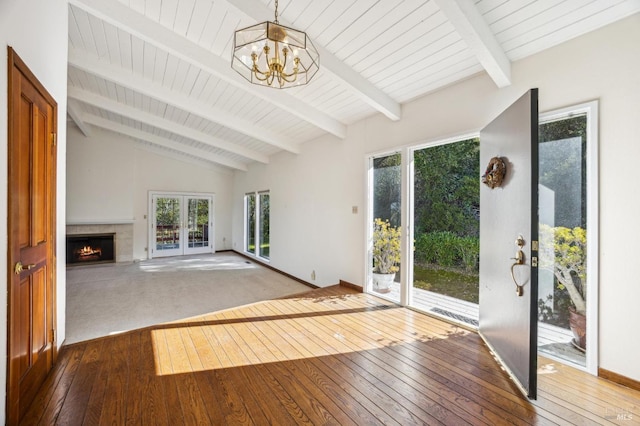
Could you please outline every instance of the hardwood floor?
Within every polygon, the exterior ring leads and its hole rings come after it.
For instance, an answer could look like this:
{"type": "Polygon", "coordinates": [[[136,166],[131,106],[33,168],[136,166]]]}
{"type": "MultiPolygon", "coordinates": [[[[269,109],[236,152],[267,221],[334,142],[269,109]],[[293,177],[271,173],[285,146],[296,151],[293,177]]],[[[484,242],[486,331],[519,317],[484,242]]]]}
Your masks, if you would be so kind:
{"type": "Polygon", "coordinates": [[[56,365],[24,419],[23,424],[61,425],[136,424],[164,424],[168,425],[223,424],[339,424],[344,425],[385,424],[405,425],[416,424],[517,424],[640,424],[640,393],[547,360],[540,359],[539,400],[531,402],[519,394],[476,334],[351,289],[335,286],[287,298],[212,313],[208,315],[63,347],[56,365]]]}

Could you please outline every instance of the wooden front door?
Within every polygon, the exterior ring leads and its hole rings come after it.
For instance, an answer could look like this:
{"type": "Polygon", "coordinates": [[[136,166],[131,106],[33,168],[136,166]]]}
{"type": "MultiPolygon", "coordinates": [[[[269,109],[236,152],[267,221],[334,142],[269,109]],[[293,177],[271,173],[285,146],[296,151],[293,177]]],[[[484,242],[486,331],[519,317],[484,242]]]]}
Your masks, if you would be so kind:
{"type": "Polygon", "coordinates": [[[17,424],[52,367],[56,353],[55,334],[55,287],[56,135],[57,104],[13,50],[9,48],[8,80],[9,90],[8,170],[9,174],[8,197],[8,233],[9,237],[8,256],[8,353],[7,424],[17,424]]]}

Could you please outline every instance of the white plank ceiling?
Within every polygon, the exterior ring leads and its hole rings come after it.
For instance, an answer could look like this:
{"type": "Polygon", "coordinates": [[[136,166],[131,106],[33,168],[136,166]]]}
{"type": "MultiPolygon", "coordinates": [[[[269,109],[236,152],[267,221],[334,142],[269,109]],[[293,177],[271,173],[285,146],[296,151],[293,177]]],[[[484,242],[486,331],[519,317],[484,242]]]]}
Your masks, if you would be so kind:
{"type": "Polygon", "coordinates": [[[478,73],[488,73],[498,87],[509,86],[511,63],[640,11],[639,0],[279,0],[279,23],[306,31],[320,52],[320,71],[307,86],[282,90],[253,86],[230,68],[233,31],[273,18],[275,3],[271,0],[69,0],[69,34],[68,115],[86,136],[96,127],[125,135],[141,147],[184,160],[197,161],[231,170],[245,170],[251,162],[268,163],[270,156],[281,151],[298,154],[301,144],[327,134],[344,139],[347,125],[377,113],[391,120],[402,120],[402,104],[478,73]]]}

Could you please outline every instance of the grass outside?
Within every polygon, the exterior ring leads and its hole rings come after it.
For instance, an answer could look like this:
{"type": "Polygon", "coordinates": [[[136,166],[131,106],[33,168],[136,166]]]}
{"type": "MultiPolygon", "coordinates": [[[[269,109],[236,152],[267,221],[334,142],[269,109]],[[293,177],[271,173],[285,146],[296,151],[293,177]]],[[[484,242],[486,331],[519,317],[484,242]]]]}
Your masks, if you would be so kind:
{"type": "MultiPolygon", "coordinates": [[[[260,245],[260,251],[259,255],[262,257],[269,258],[270,250],[270,245],[267,243],[260,245]]],[[[255,244],[249,244],[248,249],[247,251],[251,253],[256,254],[256,249],[255,244]]]]}
{"type": "Polygon", "coordinates": [[[479,279],[478,275],[471,275],[449,270],[437,269],[414,265],[414,287],[430,291],[473,303],[478,303],[479,285],[479,279]]]}

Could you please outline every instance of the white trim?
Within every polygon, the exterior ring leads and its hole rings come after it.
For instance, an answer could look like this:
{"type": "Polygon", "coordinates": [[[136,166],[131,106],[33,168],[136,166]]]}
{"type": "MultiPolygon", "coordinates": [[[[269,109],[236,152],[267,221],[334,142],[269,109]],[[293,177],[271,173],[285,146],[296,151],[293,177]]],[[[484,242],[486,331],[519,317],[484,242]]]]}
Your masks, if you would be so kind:
{"type": "Polygon", "coordinates": [[[573,363],[566,362],[570,365],[594,375],[598,374],[598,351],[599,339],[598,328],[599,260],[599,178],[598,174],[599,164],[599,125],[599,103],[597,99],[589,102],[541,113],[539,117],[539,124],[557,120],[569,118],[574,115],[581,114],[586,114],[587,118],[586,164],[587,184],[586,192],[587,202],[587,297],[587,335],[586,366],[580,366],[573,363]]]}

